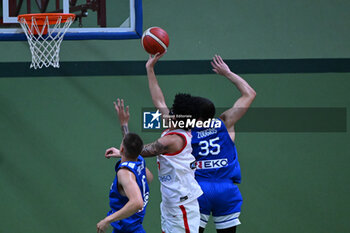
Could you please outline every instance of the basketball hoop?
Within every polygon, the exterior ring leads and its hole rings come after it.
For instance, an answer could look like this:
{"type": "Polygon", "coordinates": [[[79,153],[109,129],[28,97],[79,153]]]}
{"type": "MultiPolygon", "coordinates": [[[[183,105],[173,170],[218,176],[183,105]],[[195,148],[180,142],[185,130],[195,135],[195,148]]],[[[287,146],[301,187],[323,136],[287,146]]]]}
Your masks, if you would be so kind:
{"type": "Polygon", "coordinates": [[[30,48],[32,55],[32,62],[30,67],[35,69],[39,68],[52,66],[59,69],[59,57],[60,45],[66,32],[75,19],[75,14],[55,13],[42,13],[40,14],[24,14],[18,16],[18,20],[22,27],[27,37],[30,48]]]}

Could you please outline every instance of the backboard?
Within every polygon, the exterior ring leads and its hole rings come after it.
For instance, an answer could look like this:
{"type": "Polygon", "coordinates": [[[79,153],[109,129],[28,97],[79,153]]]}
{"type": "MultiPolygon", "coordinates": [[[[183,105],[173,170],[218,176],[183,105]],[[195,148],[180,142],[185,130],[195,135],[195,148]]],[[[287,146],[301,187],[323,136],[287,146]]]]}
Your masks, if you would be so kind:
{"type": "Polygon", "coordinates": [[[68,30],[64,38],[66,40],[82,40],[105,39],[136,39],[142,37],[142,0],[52,0],[0,0],[2,3],[2,15],[0,15],[0,40],[5,40],[9,41],[18,40],[26,40],[25,34],[17,21],[17,16],[21,14],[46,13],[74,13],[76,16],[76,20],[68,30]]]}

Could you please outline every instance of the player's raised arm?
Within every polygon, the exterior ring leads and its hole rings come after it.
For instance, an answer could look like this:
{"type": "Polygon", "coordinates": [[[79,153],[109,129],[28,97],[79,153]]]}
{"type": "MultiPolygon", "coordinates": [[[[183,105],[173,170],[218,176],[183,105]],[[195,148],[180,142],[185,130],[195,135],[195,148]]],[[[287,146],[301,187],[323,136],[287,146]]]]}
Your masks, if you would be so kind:
{"type": "Polygon", "coordinates": [[[232,72],[225,62],[224,62],[220,56],[215,55],[212,62],[213,71],[218,74],[224,76],[228,79],[237,87],[241,94],[241,97],[236,101],[232,107],[221,114],[220,118],[224,121],[225,125],[229,131],[233,129],[234,125],[247,111],[254,99],[256,95],[256,93],[252,87],[242,78],[238,75],[232,72]]]}
{"type": "Polygon", "coordinates": [[[130,117],[129,110],[129,106],[126,106],[126,108],[124,108],[124,101],[122,98],[121,101],[118,97],[117,102],[113,102],[116,111],[120,122],[121,128],[122,133],[123,137],[129,132],[128,126],[128,122],[130,117]]]}
{"type": "MultiPolygon", "coordinates": [[[[126,106],[126,108],[124,108],[124,101],[122,98],[121,101],[118,97],[117,102],[113,102],[116,111],[120,122],[121,128],[122,133],[123,137],[129,132],[128,126],[128,122],[130,117],[129,110],[129,106],[126,106]]],[[[114,147],[111,147],[105,151],[105,158],[109,158],[108,159],[112,157],[117,158],[121,158],[120,150],[114,147]]]]}
{"type": "Polygon", "coordinates": [[[177,135],[167,135],[158,139],[154,142],[146,145],[144,145],[143,149],[140,154],[144,157],[151,157],[156,156],[162,154],[169,154],[174,153],[181,150],[184,146],[185,142],[183,138],[177,135]]]}
{"type": "Polygon", "coordinates": [[[154,106],[164,115],[168,115],[169,114],[169,110],[166,104],[164,96],[161,89],[159,85],[155,74],[154,67],[157,62],[164,54],[157,53],[154,56],[150,55],[148,60],[146,64],[147,75],[148,77],[149,88],[154,106]]]}
{"type": "Polygon", "coordinates": [[[121,186],[126,196],[129,200],[120,210],[106,217],[97,224],[97,233],[102,233],[106,230],[110,223],[119,220],[127,218],[136,213],[143,208],[143,200],[140,189],[136,181],[135,175],[128,169],[122,168],[117,173],[118,178],[118,182],[121,186]]]}

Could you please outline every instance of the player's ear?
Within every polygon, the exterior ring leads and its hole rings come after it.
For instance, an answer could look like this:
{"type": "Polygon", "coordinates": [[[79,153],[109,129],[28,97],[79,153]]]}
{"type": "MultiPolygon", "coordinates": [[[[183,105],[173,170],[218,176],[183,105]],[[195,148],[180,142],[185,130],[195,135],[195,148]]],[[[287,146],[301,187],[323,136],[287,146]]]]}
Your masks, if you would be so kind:
{"type": "Polygon", "coordinates": [[[121,143],[120,148],[120,153],[123,154],[124,154],[124,148],[123,143],[121,143]]]}

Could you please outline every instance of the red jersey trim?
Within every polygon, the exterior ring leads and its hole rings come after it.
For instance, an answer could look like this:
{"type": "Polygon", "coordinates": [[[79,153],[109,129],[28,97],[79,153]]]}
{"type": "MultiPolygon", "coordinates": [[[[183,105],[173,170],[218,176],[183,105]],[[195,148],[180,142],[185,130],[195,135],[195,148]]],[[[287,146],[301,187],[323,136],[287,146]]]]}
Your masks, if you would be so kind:
{"type": "Polygon", "coordinates": [[[185,207],[182,205],[179,206],[181,210],[182,211],[184,224],[185,230],[186,233],[190,233],[190,231],[187,217],[187,213],[185,207]]]}
{"type": "Polygon", "coordinates": [[[174,153],[170,153],[162,154],[168,156],[173,156],[178,154],[182,152],[187,145],[187,139],[183,134],[176,132],[169,132],[171,133],[167,133],[163,136],[172,135],[178,135],[182,137],[185,141],[185,143],[183,147],[178,151],[174,153]]]}
{"type": "Polygon", "coordinates": [[[164,133],[168,131],[170,131],[170,129],[167,129],[163,130],[164,131],[160,134],[163,135],[164,134],[165,137],[166,133],[165,135],[164,133]]]}

